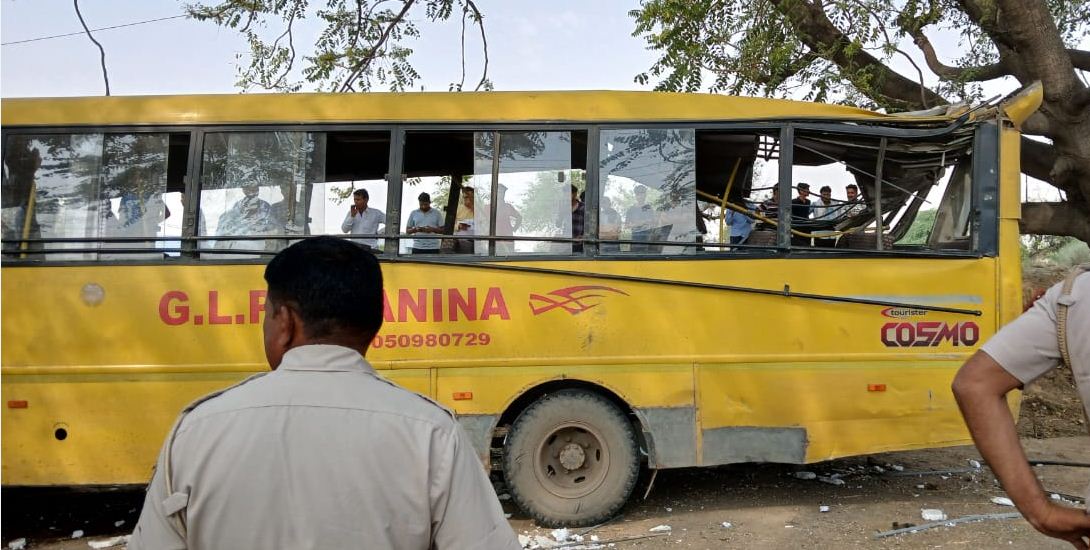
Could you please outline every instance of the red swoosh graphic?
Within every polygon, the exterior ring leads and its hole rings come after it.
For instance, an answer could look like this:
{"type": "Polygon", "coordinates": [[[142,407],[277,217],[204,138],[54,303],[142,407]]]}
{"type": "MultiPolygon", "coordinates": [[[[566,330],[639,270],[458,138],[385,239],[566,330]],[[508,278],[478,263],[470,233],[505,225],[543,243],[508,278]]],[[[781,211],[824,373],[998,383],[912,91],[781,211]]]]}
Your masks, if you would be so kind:
{"type": "Polygon", "coordinates": [[[625,292],[611,287],[588,285],[563,288],[552,291],[544,295],[531,293],[529,297],[529,304],[534,315],[538,315],[558,308],[566,311],[570,314],[575,315],[596,307],[599,303],[595,298],[603,298],[607,294],[595,292],[600,291],[610,292],[627,296],[625,292]]]}

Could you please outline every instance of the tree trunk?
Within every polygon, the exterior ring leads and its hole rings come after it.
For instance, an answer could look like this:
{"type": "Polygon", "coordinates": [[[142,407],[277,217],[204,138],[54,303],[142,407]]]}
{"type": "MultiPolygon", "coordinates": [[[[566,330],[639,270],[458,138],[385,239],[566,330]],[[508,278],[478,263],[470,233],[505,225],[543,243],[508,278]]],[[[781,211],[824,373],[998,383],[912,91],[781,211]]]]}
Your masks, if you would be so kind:
{"type": "Polygon", "coordinates": [[[1069,202],[1053,202],[1047,203],[1034,202],[1022,204],[1021,233],[1077,237],[1085,242],[1090,242],[1090,218],[1087,214],[1085,208],[1080,208],[1069,202]]]}

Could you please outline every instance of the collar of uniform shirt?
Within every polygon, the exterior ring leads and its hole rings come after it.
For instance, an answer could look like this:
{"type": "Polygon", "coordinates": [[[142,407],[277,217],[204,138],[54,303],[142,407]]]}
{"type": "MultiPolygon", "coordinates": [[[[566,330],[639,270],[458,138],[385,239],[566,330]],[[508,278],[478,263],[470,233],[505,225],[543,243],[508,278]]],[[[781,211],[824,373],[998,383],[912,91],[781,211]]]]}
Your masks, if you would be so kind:
{"type": "Polygon", "coordinates": [[[292,348],[285,353],[277,370],[306,371],[361,371],[371,374],[375,373],[373,367],[355,350],[343,346],[323,344],[312,344],[292,348]]]}

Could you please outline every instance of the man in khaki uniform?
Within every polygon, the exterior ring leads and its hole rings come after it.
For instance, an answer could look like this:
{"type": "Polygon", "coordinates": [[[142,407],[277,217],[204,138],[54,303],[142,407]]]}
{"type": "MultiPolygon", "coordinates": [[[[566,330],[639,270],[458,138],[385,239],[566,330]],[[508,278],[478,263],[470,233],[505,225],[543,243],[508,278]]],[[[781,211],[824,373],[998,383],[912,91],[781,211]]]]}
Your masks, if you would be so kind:
{"type": "Polygon", "coordinates": [[[449,411],[430,401],[381,379],[363,357],[382,322],[382,275],[376,258],[355,244],[327,236],[298,242],[278,254],[264,270],[269,292],[263,329],[266,355],[272,370],[188,406],[165,442],[129,549],[272,549],[281,548],[512,549],[520,547],[471,444],[449,411]]]}
{"type": "Polygon", "coordinates": [[[1090,533],[1090,516],[1086,512],[1054,503],[1046,496],[1028,463],[1018,438],[1014,421],[1007,406],[1006,394],[1016,388],[1024,387],[1063,361],[1072,368],[1084,406],[1090,413],[1090,272],[1079,270],[1064,282],[1053,287],[1026,313],[1003,328],[966,362],[954,380],[953,390],[977,447],[1023,516],[1041,533],[1070,542],[1075,548],[1086,549],[1090,533]],[[1063,324],[1067,330],[1057,330],[1063,324]]]}

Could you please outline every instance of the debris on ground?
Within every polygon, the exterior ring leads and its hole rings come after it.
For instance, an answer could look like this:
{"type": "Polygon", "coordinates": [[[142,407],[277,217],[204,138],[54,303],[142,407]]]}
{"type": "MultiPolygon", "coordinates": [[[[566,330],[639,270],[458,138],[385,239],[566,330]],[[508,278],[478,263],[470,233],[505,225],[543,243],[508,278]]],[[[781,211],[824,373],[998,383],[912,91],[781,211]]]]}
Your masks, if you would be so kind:
{"type": "Polygon", "coordinates": [[[935,521],[921,525],[881,532],[874,535],[874,538],[883,538],[908,533],[914,533],[942,526],[952,527],[958,524],[965,523],[993,520],[1004,520],[1022,518],[1021,514],[1014,512],[1008,513],[973,515],[961,517],[951,520],[946,520],[945,515],[943,520],[935,521]]]}
{"type": "Polygon", "coordinates": [[[833,476],[827,476],[817,477],[818,481],[832,485],[837,486],[842,486],[846,482],[835,475],[833,476]]]}
{"type": "Polygon", "coordinates": [[[88,541],[88,545],[92,548],[97,550],[116,547],[124,545],[127,545],[130,539],[131,535],[125,535],[123,536],[119,536],[97,541],[88,541]]]}
{"type": "Polygon", "coordinates": [[[668,525],[659,525],[649,529],[649,532],[656,533],[665,532],[669,532],[673,529],[668,525]]]}
{"type": "Polygon", "coordinates": [[[733,527],[733,525],[731,522],[727,522],[725,521],[721,523],[721,526],[728,529],[733,527]]]}
{"type": "Polygon", "coordinates": [[[19,538],[9,542],[8,545],[9,550],[25,550],[27,542],[26,538],[19,538]]]}
{"type": "Polygon", "coordinates": [[[926,521],[932,522],[937,521],[943,521],[947,519],[947,515],[943,511],[939,509],[921,509],[921,518],[926,521]]]}
{"type": "Polygon", "coordinates": [[[978,461],[974,459],[969,459],[968,462],[971,467],[975,469],[980,469],[982,468],[982,464],[978,461]]]}
{"type": "Polygon", "coordinates": [[[120,527],[125,524],[125,520],[120,520],[113,523],[115,527],[120,527]]]}
{"type": "Polygon", "coordinates": [[[566,542],[571,536],[570,531],[566,528],[559,528],[551,531],[551,536],[558,542],[566,542]]]}
{"type": "Polygon", "coordinates": [[[993,497],[991,500],[992,503],[1002,506],[1008,506],[1013,507],[1014,505],[1013,501],[1009,498],[1005,497],[993,497]]]}
{"type": "Polygon", "coordinates": [[[78,539],[83,537],[84,535],[84,531],[82,530],[75,530],[71,535],[71,539],[78,539]]]}
{"type": "Polygon", "coordinates": [[[798,471],[794,473],[794,477],[803,480],[812,480],[817,478],[817,474],[813,472],[807,471],[798,471]]]}
{"type": "Polygon", "coordinates": [[[820,505],[819,508],[819,512],[822,513],[826,513],[830,511],[830,507],[827,505],[820,505]]]}

